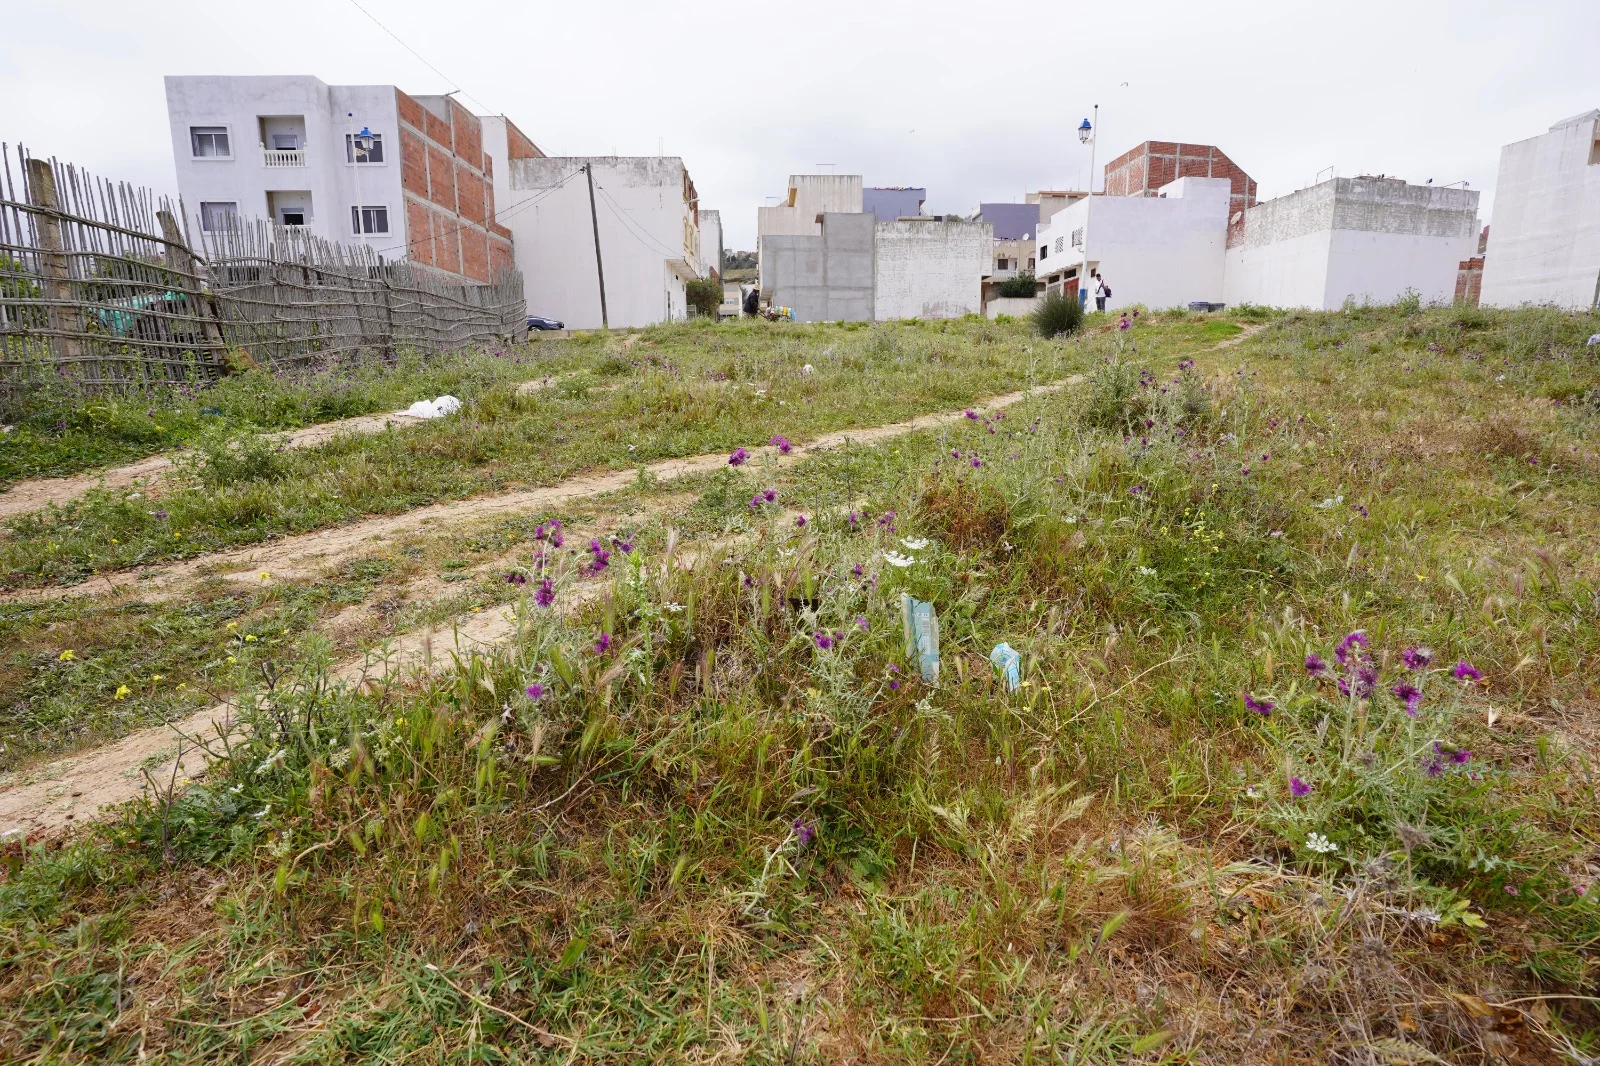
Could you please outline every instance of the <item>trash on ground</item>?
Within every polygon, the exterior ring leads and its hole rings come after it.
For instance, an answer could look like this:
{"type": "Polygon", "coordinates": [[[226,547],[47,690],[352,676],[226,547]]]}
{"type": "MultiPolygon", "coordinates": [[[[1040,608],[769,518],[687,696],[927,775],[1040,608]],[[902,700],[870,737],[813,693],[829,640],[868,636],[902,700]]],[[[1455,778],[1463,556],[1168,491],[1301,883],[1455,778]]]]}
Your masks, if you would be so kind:
{"type": "Polygon", "coordinates": [[[441,417],[454,413],[462,408],[462,402],[456,397],[449,395],[443,395],[434,400],[420,400],[412,404],[405,413],[414,418],[429,419],[441,417]]]}
{"type": "Polygon", "coordinates": [[[1014,691],[1020,687],[1020,669],[1021,657],[1019,652],[1011,647],[1008,643],[1002,642],[993,648],[989,657],[991,662],[1004,673],[1009,690],[1014,691]]]}

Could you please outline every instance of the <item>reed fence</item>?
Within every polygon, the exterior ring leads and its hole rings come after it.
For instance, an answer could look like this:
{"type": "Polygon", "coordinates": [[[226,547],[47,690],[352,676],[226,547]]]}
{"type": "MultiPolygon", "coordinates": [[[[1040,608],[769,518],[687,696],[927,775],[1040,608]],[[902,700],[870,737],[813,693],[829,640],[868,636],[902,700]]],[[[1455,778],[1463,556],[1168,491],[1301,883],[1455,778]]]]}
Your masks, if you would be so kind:
{"type": "Polygon", "coordinates": [[[491,284],[476,284],[404,261],[386,262],[366,247],[333,243],[303,230],[262,221],[241,221],[192,242],[183,205],[124,182],[111,182],[55,160],[42,160],[0,143],[0,386],[11,391],[44,378],[67,378],[89,388],[121,388],[159,381],[209,379],[246,356],[260,366],[279,369],[315,361],[391,358],[399,348],[441,353],[477,344],[504,343],[520,335],[526,325],[520,273],[507,270],[491,284]]]}

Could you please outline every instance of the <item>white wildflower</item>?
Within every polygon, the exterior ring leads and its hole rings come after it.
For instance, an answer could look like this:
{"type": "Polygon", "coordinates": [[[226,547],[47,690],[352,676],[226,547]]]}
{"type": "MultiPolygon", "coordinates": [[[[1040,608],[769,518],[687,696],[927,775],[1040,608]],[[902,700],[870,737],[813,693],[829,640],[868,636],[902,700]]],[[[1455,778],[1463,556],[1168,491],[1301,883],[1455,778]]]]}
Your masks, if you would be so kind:
{"type": "Polygon", "coordinates": [[[885,561],[891,565],[901,568],[909,567],[917,561],[912,557],[906,556],[893,552],[887,552],[884,557],[885,561]]]}
{"type": "Polygon", "coordinates": [[[1442,919],[1442,914],[1434,909],[1423,908],[1407,912],[1408,917],[1415,921],[1426,924],[1438,924],[1442,919]]]}
{"type": "Polygon", "coordinates": [[[814,371],[814,367],[808,363],[803,366],[801,373],[804,375],[811,375],[814,371]]]}
{"type": "Polygon", "coordinates": [[[1337,496],[1325,498],[1321,503],[1317,505],[1320,509],[1331,509],[1342,503],[1344,498],[1342,494],[1337,496]]]}
{"type": "Polygon", "coordinates": [[[1253,784],[1244,789],[1246,797],[1253,800],[1262,798],[1263,792],[1261,786],[1253,784]]]}
{"type": "Polygon", "coordinates": [[[1329,854],[1338,851],[1338,845],[1319,833],[1312,832],[1308,834],[1305,845],[1308,850],[1321,854],[1329,854]]]}
{"type": "Polygon", "coordinates": [[[1153,568],[1146,566],[1141,566],[1136,569],[1141,576],[1153,576],[1158,572],[1153,568]]]}
{"type": "Polygon", "coordinates": [[[254,773],[259,774],[264,772],[280,761],[285,758],[287,753],[286,749],[280,748],[271,755],[259,765],[255,769],[254,773]]]}
{"type": "Polygon", "coordinates": [[[664,605],[665,610],[672,613],[679,613],[685,610],[684,605],[673,602],[664,605]]]}
{"type": "Polygon", "coordinates": [[[931,543],[925,538],[917,538],[915,539],[902,539],[901,543],[907,548],[914,551],[919,551],[924,549],[931,543]]]}

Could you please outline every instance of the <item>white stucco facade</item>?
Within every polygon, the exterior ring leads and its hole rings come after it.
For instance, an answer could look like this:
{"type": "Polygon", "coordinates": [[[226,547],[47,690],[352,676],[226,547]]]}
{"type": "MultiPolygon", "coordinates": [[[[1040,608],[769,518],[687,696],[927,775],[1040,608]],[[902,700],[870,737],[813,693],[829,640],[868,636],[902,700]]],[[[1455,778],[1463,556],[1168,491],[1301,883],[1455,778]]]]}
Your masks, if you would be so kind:
{"type": "Polygon", "coordinates": [[[1483,269],[1481,304],[1508,307],[1530,302],[1580,309],[1600,305],[1600,109],[1558,122],[1545,134],[1507,145],[1502,149],[1488,247],[1483,269]]]}
{"type": "Polygon", "coordinates": [[[699,213],[700,241],[700,273],[702,277],[721,276],[722,229],[719,210],[702,209],[699,213]]]}
{"type": "Polygon", "coordinates": [[[1459,264],[1476,252],[1478,191],[1466,189],[1411,185],[1394,177],[1336,178],[1246,209],[1227,249],[1222,300],[1230,305],[1248,304],[1333,310],[1350,303],[1389,303],[1414,290],[1424,302],[1443,303],[1452,301],[1459,264]]]}
{"type": "Polygon", "coordinates": [[[232,205],[240,220],[296,218],[321,237],[352,244],[366,243],[391,258],[404,258],[407,248],[395,86],[331,86],[312,76],[168,76],[165,81],[171,139],[179,189],[194,239],[227,212],[217,205],[232,205]],[[383,162],[351,163],[346,155],[346,135],[365,126],[383,139],[383,162]],[[356,206],[385,208],[387,232],[357,233],[351,209],[356,206]],[[218,152],[221,143],[210,131],[225,131],[227,154],[218,152]]]}
{"type": "Polygon", "coordinates": [[[1082,241],[1087,233],[1090,271],[1099,271],[1113,291],[1107,309],[1140,304],[1152,308],[1178,307],[1193,301],[1221,301],[1231,185],[1223,178],[1182,178],[1165,186],[1157,197],[1096,195],[1077,199],[1051,216],[1038,230],[1037,276],[1047,280],[1049,291],[1060,291],[1064,280],[1077,278],[1083,259],[1082,241]]]}
{"type": "Polygon", "coordinates": [[[939,319],[982,313],[982,280],[993,268],[994,225],[987,223],[937,221],[932,219],[875,223],[873,259],[874,317],[879,321],[910,318],[939,319]]]}
{"type": "Polygon", "coordinates": [[[589,193],[582,166],[592,165],[609,324],[613,328],[639,327],[686,318],[684,282],[699,275],[701,252],[700,232],[695,218],[693,186],[680,157],[550,157],[512,160],[506,165],[510,207],[501,213],[501,222],[513,232],[529,313],[561,319],[570,329],[598,328],[602,323],[589,193]]]}

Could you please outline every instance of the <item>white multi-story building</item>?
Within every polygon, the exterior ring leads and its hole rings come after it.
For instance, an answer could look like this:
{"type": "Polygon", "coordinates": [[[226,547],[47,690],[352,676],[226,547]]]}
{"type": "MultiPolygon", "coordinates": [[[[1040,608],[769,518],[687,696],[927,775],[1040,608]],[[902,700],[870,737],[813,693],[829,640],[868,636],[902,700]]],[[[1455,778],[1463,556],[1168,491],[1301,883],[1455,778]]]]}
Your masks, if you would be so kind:
{"type": "Polygon", "coordinates": [[[1527,303],[1553,304],[1569,308],[1600,307],[1600,110],[1592,110],[1554,124],[1547,133],[1502,147],[1488,246],[1483,268],[1481,302],[1488,305],[1511,306],[1527,303]]]}
{"type": "Polygon", "coordinates": [[[575,157],[512,158],[507,166],[506,193],[511,200],[500,216],[515,238],[529,313],[560,319],[570,328],[595,328],[602,325],[599,273],[596,262],[595,228],[598,224],[601,263],[604,274],[606,323],[613,328],[642,327],[687,316],[684,283],[701,275],[702,248],[697,193],[681,157],[575,157]],[[591,169],[594,188],[593,217],[586,169],[591,169]]]}
{"type": "Polygon", "coordinates": [[[700,226],[701,272],[704,277],[720,279],[722,275],[722,242],[723,238],[719,210],[703,209],[699,213],[700,226]]]}
{"type": "Polygon", "coordinates": [[[1139,304],[1157,308],[1221,300],[1231,184],[1227,178],[1181,178],[1162,187],[1158,196],[1078,196],[1041,223],[1038,233],[1037,274],[1051,292],[1079,293],[1087,236],[1089,272],[1100,272],[1112,289],[1111,308],[1139,304]]]}
{"type": "Polygon", "coordinates": [[[402,259],[477,281],[491,281],[513,261],[511,235],[495,221],[492,159],[484,153],[481,122],[448,96],[409,96],[393,86],[333,86],[311,76],[168,76],[165,81],[172,141],[179,188],[192,232],[215,233],[259,217],[284,226],[303,226],[326,239],[366,246],[389,259],[402,259]]]}

